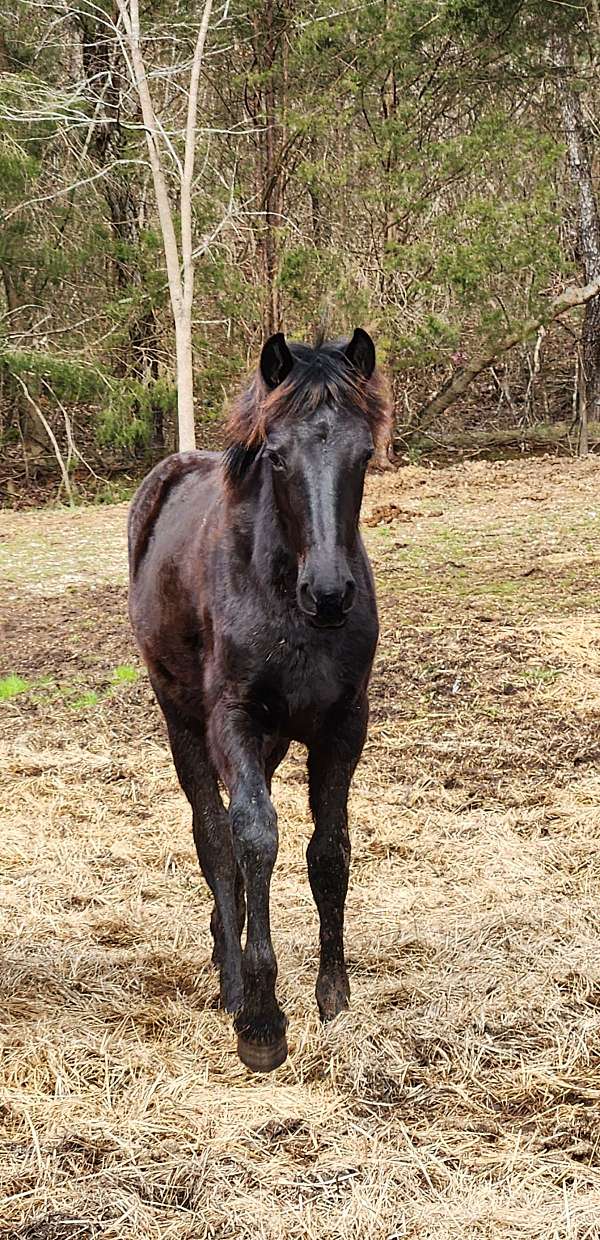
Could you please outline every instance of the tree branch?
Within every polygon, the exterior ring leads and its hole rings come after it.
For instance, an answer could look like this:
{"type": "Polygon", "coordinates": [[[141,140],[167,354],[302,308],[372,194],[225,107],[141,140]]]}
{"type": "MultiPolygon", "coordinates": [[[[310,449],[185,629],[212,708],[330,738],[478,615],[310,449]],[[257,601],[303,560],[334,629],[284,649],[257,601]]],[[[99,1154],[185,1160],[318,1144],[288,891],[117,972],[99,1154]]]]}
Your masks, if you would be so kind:
{"type": "Polygon", "coordinates": [[[124,0],[118,0],[118,7],[126,32],[131,54],[131,74],[139,96],[144,124],[150,164],[153,177],[157,207],[162,231],[170,294],[175,318],[182,313],[183,293],[179,265],[177,241],[164,171],[156,135],[158,127],[141,49],[138,0],[131,0],[128,8],[124,0]]]}
{"type": "Polygon", "coordinates": [[[52,429],[37,403],[32,397],[26,384],[19,374],[14,374],[14,376],[21,387],[27,400],[42,424],[51,444],[58,463],[70,506],[73,507],[75,503],[73,492],[67,468],[64,461],[56,438],[52,429]]]}
{"type": "Polygon", "coordinates": [[[600,278],[584,286],[571,286],[549,303],[544,313],[532,316],[519,324],[505,337],[477,355],[454,375],[427,404],[420,409],[415,418],[416,427],[421,428],[426,426],[437,416],[442,413],[464,394],[474,379],[483,371],[491,366],[497,358],[536,333],[541,326],[546,326],[574,307],[584,304],[600,293],[600,278]]]}
{"type": "Polygon", "coordinates": [[[195,47],[191,70],[186,129],[183,174],[181,180],[181,243],[183,274],[183,294],[186,307],[191,314],[194,278],[192,230],[192,185],[194,169],[199,84],[205,44],[212,10],[212,0],[206,0],[195,47]]]}

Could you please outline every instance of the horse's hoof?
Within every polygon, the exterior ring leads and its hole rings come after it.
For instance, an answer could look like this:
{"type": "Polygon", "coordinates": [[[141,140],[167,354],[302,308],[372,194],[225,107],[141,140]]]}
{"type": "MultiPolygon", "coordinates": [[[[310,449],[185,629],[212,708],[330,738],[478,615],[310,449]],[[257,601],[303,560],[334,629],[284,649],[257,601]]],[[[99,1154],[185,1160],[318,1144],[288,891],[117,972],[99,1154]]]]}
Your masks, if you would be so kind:
{"type": "Polygon", "coordinates": [[[238,1035],[237,1044],[238,1055],[241,1061],[250,1071],[258,1073],[265,1073],[273,1071],[282,1065],[286,1060],[288,1053],[287,1041],[284,1034],[278,1041],[271,1043],[256,1043],[247,1041],[242,1035],[238,1035]]]}

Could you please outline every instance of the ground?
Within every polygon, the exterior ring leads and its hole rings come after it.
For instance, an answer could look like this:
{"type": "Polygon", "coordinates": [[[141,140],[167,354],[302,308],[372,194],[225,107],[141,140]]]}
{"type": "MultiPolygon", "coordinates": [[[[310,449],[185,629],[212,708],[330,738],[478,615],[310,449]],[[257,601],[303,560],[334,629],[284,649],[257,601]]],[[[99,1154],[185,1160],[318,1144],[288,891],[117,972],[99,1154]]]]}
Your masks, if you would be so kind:
{"type": "Polygon", "coordinates": [[[274,783],[282,837],[271,902],[282,999],[290,1019],[290,1059],[273,1077],[251,1077],[237,1060],[230,1019],[218,1009],[216,977],[209,965],[209,900],[193,854],[188,807],[177,786],[161,723],[128,631],[125,588],[124,507],[0,514],[4,638],[0,653],[0,802],[4,807],[0,849],[0,1026],[4,1043],[0,1082],[0,1236],[21,1240],[116,1238],[315,1240],[568,1238],[600,1237],[600,464],[538,460],[471,464],[438,471],[415,467],[368,482],[365,534],[377,574],[382,621],[369,740],[352,795],[353,861],[346,933],[352,990],[351,1011],[321,1029],[315,1005],[317,922],[305,873],[304,852],[310,832],[302,751],[292,752],[274,783]]]}

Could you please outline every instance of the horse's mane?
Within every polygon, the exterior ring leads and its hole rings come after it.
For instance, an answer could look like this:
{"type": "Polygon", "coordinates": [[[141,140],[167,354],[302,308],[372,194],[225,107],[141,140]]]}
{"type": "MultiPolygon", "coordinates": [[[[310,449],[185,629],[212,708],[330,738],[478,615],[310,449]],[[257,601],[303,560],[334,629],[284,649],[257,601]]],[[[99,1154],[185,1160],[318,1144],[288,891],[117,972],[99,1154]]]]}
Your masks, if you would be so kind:
{"type": "Polygon", "coordinates": [[[391,400],[387,383],[377,367],[367,380],[351,364],[343,352],[349,340],[324,341],[318,337],[314,346],[295,342],[287,343],[295,364],[286,379],[274,389],[268,388],[258,368],[247,386],[231,405],[226,425],[227,447],[224,463],[226,479],[233,484],[241,481],[256,458],[270,428],[279,420],[309,417],[325,404],[362,414],[368,422],[375,444],[380,443],[389,430],[391,415],[391,400]]]}

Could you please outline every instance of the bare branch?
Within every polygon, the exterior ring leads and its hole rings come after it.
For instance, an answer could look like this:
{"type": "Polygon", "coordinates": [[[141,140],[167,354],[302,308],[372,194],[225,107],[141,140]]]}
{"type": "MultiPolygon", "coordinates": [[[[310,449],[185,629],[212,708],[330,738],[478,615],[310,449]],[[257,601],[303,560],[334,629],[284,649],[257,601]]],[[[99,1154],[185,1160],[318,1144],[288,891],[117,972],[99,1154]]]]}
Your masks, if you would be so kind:
{"type": "Polygon", "coordinates": [[[43,383],[49,393],[62,411],[69,448],[69,458],[74,455],[85,467],[96,480],[107,483],[108,479],[98,475],[86,459],[85,459],[75,443],[71,422],[66,409],[55,392],[50,385],[44,379],[43,383]]]}
{"type": "Polygon", "coordinates": [[[192,186],[194,166],[200,72],[212,8],[212,0],[206,0],[195,48],[191,72],[186,130],[184,164],[181,186],[181,238],[183,273],[183,285],[184,303],[191,313],[191,309],[193,298],[194,272],[192,246],[192,186]]]}
{"type": "Polygon", "coordinates": [[[36,206],[71,193],[77,189],[97,181],[110,173],[114,168],[127,165],[140,165],[145,168],[145,161],[134,159],[119,159],[97,172],[85,178],[79,180],[45,195],[30,199],[18,204],[4,215],[4,219],[8,220],[20,212],[32,206],[36,206]]]}
{"type": "Polygon", "coordinates": [[[75,503],[73,492],[67,468],[64,461],[57,441],[53,431],[37,402],[33,398],[25,382],[19,374],[14,374],[14,376],[21,387],[28,402],[39,419],[46,433],[51,444],[58,463],[70,506],[73,507],[75,503]]]}
{"type": "Polygon", "coordinates": [[[545,326],[574,307],[585,304],[600,293],[600,278],[584,286],[571,286],[549,303],[544,312],[531,317],[518,325],[505,337],[476,356],[456,373],[452,378],[416,415],[415,422],[418,427],[425,427],[438,415],[442,413],[464,394],[471,383],[480,373],[491,366],[497,358],[536,333],[541,326],[545,326]]]}

